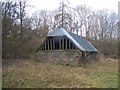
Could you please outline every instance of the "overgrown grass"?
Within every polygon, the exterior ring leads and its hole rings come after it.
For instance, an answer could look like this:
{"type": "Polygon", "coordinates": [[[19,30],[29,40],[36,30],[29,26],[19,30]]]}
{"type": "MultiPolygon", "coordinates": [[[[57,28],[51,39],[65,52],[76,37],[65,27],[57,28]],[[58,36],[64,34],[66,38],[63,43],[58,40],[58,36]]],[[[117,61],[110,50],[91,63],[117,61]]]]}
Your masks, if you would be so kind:
{"type": "Polygon", "coordinates": [[[116,60],[100,60],[98,63],[92,64],[86,67],[74,67],[62,65],[56,65],[47,63],[43,63],[37,62],[33,60],[15,60],[17,61],[11,60],[7,60],[3,62],[3,87],[6,88],[12,88],[10,87],[19,88],[58,88],[117,88],[118,86],[118,61],[116,60]]]}

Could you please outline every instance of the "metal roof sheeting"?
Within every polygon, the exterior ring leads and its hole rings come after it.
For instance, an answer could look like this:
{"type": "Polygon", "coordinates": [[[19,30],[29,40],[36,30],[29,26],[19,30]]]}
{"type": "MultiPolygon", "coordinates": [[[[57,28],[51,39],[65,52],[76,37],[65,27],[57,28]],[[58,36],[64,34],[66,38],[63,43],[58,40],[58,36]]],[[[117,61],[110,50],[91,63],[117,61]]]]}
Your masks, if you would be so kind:
{"type": "Polygon", "coordinates": [[[62,36],[66,35],[66,30],[65,30],[62,28],[59,28],[55,29],[53,31],[49,32],[47,36],[49,37],[50,36],[62,36]]]}
{"type": "Polygon", "coordinates": [[[94,52],[98,52],[98,50],[88,41],[82,37],[79,36],[73,33],[69,32],[68,32],[62,28],[58,28],[48,33],[47,37],[54,36],[67,36],[78,48],[82,51],[94,52]]]}

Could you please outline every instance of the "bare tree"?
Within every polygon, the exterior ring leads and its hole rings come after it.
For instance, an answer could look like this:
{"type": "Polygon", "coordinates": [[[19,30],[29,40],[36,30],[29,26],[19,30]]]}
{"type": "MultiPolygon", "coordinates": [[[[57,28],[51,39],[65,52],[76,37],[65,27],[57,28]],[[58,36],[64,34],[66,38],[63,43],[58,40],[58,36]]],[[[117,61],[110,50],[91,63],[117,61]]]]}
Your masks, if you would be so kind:
{"type": "Polygon", "coordinates": [[[48,22],[48,16],[49,16],[46,11],[42,10],[44,11],[36,12],[34,13],[32,17],[33,24],[32,22],[33,26],[33,27],[36,31],[37,30],[38,35],[44,37],[46,36],[49,28],[49,22],[48,24],[49,20],[48,22]]]}
{"type": "Polygon", "coordinates": [[[18,18],[17,5],[17,3],[12,1],[7,1],[9,2],[2,2],[2,26],[3,30],[4,30],[2,34],[3,36],[3,38],[5,38],[9,36],[14,25],[16,25],[16,22],[18,18]]]}
{"type": "Polygon", "coordinates": [[[76,33],[77,31],[77,35],[79,31],[81,35],[82,37],[82,33],[85,32],[86,32],[86,37],[89,33],[87,22],[88,24],[88,22],[87,18],[88,19],[87,17],[89,16],[91,12],[89,8],[86,7],[86,5],[84,5],[76,7],[77,15],[76,15],[78,20],[77,23],[77,24],[79,28],[80,29],[77,29],[76,33]],[[83,31],[83,28],[85,28],[85,31],[83,31]]]}
{"type": "Polygon", "coordinates": [[[20,0],[18,4],[19,13],[20,25],[20,33],[22,36],[23,32],[22,28],[23,26],[23,20],[25,16],[26,12],[25,13],[26,5],[26,1],[22,1],[20,0]]]}
{"type": "Polygon", "coordinates": [[[69,14],[70,9],[69,11],[69,7],[70,6],[66,5],[70,3],[66,0],[64,1],[65,0],[61,0],[60,5],[60,6],[56,15],[55,16],[55,27],[62,27],[69,31],[70,31],[70,26],[68,25],[71,25],[72,17],[70,13],[69,14]]]}

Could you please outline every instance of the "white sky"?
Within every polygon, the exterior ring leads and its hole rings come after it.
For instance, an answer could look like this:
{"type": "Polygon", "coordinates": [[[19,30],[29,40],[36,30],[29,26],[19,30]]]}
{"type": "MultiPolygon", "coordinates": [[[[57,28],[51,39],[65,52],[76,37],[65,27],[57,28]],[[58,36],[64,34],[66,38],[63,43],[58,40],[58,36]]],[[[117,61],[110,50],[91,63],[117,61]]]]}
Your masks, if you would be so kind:
{"type": "MultiPolygon", "coordinates": [[[[94,10],[108,9],[113,10],[117,13],[118,13],[118,3],[120,0],[67,0],[70,2],[69,6],[73,7],[73,8],[79,5],[86,4],[86,6],[87,6],[93,9],[94,10]]],[[[27,2],[29,5],[33,5],[35,7],[30,7],[32,8],[28,10],[28,13],[33,13],[34,11],[41,10],[51,10],[58,9],[60,0],[27,0],[27,2]]]]}

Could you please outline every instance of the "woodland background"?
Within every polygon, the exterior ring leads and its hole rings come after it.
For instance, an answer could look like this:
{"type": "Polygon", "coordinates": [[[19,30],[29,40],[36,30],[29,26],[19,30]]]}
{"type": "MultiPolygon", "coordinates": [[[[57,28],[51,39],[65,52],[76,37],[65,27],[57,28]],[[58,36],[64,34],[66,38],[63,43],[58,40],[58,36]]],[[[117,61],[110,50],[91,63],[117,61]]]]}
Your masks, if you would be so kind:
{"type": "Polygon", "coordinates": [[[18,59],[16,58],[21,58],[25,59],[26,58],[30,58],[34,56],[35,52],[40,45],[46,37],[47,33],[52,30],[58,27],[61,27],[62,23],[63,23],[65,29],[71,32],[73,32],[81,36],[83,36],[88,40],[98,49],[100,54],[106,56],[104,57],[117,58],[118,56],[118,16],[116,12],[109,10],[106,9],[102,10],[98,10],[94,11],[85,5],[80,5],[75,8],[72,8],[67,6],[67,2],[61,2],[59,7],[58,5],[58,10],[49,11],[45,10],[40,10],[36,11],[31,15],[33,16],[29,16],[27,11],[26,10],[27,7],[30,7],[27,3],[26,1],[13,1],[9,0],[6,2],[2,1],[2,54],[3,59],[6,58],[13,58],[18,59]]]}

